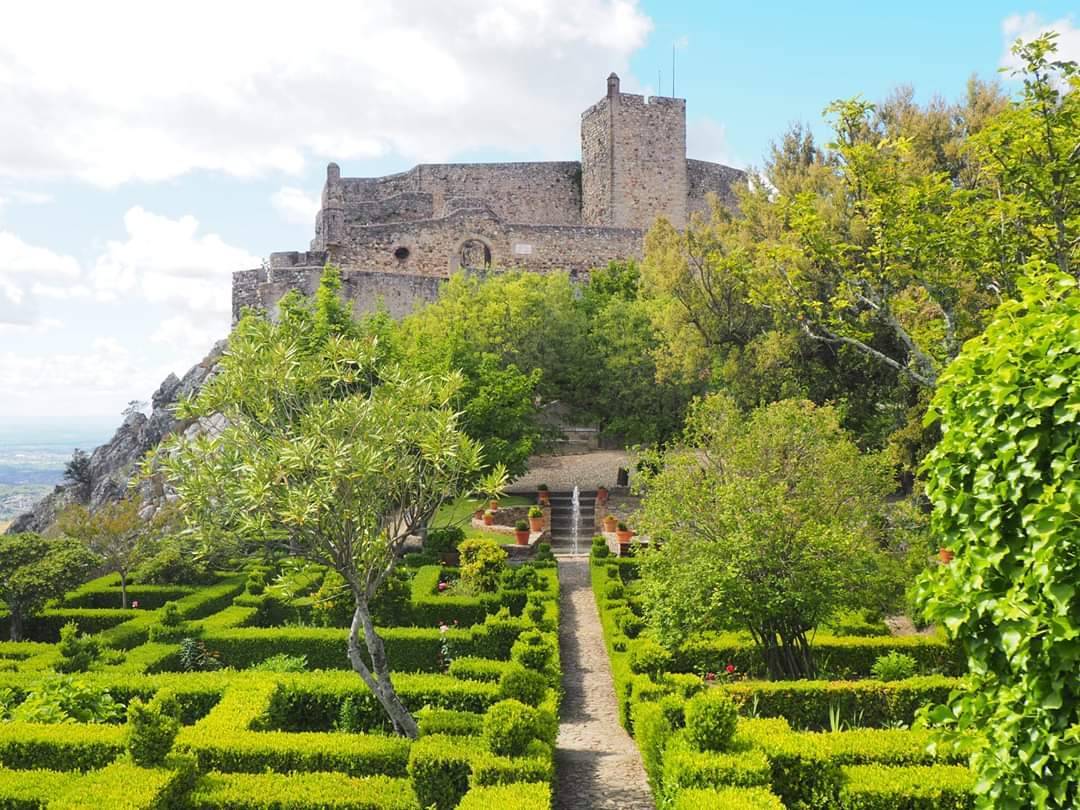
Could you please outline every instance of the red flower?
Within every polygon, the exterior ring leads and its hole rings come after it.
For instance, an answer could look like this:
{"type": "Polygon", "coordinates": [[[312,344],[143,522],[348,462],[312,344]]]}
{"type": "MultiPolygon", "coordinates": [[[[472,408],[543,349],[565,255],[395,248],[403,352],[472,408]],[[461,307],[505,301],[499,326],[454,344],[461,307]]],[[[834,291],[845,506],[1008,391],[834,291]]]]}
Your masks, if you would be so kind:
{"type": "Polygon", "coordinates": [[[707,681],[711,681],[715,680],[716,676],[714,672],[708,672],[705,677],[706,682],[707,681]]]}
{"type": "Polygon", "coordinates": [[[735,672],[736,667],[732,664],[728,664],[726,667],[726,671],[729,675],[735,672]]]}

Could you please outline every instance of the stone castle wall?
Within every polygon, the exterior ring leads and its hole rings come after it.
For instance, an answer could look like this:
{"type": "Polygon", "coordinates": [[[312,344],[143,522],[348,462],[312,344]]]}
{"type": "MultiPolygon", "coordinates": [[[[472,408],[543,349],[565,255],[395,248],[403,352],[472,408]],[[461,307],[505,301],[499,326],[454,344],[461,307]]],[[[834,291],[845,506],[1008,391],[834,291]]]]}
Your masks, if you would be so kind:
{"type": "Polygon", "coordinates": [[[660,215],[684,228],[690,212],[706,210],[706,194],[716,193],[723,204],[736,208],[732,186],[742,181],[742,173],[728,167],[686,158],[685,100],[620,93],[618,76],[608,76],[606,96],[582,114],[581,136],[582,161],[473,164],[421,164],[405,172],[376,178],[343,178],[337,164],[329,164],[310,252],[273,253],[268,268],[234,274],[233,317],[247,305],[271,310],[288,288],[312,293],[324,263],[331,262],[343,269],[347,294],[362,312],[381,300],[394,315],[407,314],[414,300],[430,300],[437,292],[438,282],[457,270],[514,269],[545,272],[561,269],[578,276],[613,260],[641,257],[644,232],[660,215]]]}

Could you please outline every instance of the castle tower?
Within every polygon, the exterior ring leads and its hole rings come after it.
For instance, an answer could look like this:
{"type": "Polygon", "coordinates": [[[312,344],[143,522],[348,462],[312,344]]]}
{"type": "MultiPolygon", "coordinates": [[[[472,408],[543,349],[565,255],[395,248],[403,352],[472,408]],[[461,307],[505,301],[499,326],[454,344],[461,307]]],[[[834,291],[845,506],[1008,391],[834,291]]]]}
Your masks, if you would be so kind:
{"type": "Polygon", "coordinates": [[[607,78],[607,96],[582,114],[581,135],[582,165],[582,216],[584,225],[648,229],[658,216],[664,216],[680,229],[686,226],[689,184],[687,170],[685,100],[667,97],[650,97],[620,93],[619,77],[613,73],[607,78]]]}
{"type": "Polygon", "coordinates": [[[343,236],[344,224],[344,200],[340,169],[337,163],[330,162],[327,167],[327,178],[322,192],[321,207],[316,219],[316,234],[310,245],[312,250],[324,250],[340,244],[343,236]]]}

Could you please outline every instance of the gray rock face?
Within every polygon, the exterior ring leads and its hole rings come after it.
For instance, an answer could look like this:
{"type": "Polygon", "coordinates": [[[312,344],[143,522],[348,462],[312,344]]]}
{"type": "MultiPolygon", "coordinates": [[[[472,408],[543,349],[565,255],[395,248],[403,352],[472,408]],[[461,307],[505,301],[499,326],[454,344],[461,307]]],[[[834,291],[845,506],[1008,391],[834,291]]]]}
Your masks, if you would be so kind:
{"type": "Polygon", "coordinates": [[[226,345],[226,341],[219,341],[205,358],[188,371],[181,380],[171,373],[152,396],[152,411],[149,416],[136,412],[127,416],[110,441],[94,450],[90,458],[90,482],[88,487],[72,484],[61,485],[34,505],[30,511],[17,517],[8,528],[7,533],[46,532],[55,521],[58,514],[71,503],[82,502],[92,510],[106,503],[121,499],[127,491],[128,484],[147,452],[158,446],[165,437],[174,432],[188,430],[189,422],[176,419],[173,413],[175,402],[198,391],[215,366],[226,345]]]}

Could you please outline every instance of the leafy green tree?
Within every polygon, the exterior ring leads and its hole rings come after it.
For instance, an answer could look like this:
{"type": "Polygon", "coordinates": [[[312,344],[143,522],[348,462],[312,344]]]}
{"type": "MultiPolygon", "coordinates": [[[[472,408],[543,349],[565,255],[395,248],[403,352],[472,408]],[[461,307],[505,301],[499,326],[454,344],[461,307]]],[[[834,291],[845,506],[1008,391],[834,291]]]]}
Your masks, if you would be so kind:
{"type": "Polygon", "coordinates": [[[639,523],[643,531],[663,544],[641,558],[645,617],[664,643],[676,644],[694,632],[729,628],[748,631],[763,654],[772,678],[812,677],[816,671],[808,636],[840,608],[882,607],[900,594],[882,594],[878,572],[892,563],[880,536],[882,503],[893,485],[882,457],[862,454],[840,427],[835,410],[791,399],[764,407],[744,418],[730,398],[716,393],[698,402],[689,415],[682,447],[674,448],[645,465],[644,498],[639,523]]]}
{"type": "MultiPolygon", "coordinates": [[[[400,732],[416,738],[418,726],[393,689],[387,652],[373,620],[372,599],[395,569],[405,539],[427,524],[444,500],[467,492],[481,469],[481,446],[462,432],[459,415],[452,406],[461,384],[460,375],[431,376],[404,369],[390,360],[382,343],[336,310],[343,306],[336,295],[324,294],[309,306],[293,300],[277,324],[248,314],[236,325],[217,371],[194,398],[177,407],[182,418],[202,418],[214,427],[196,437],[176,436],[159,457],[191,528],[211,544],[225,535],[290,549],[294,555],[331,567],[346,581],[354,605],[347,645],[348,659],[400,732]]],[[[324,273],[324,290],[332,289],[334,270],[324,273]]]]}
{"type": "Polygon", "coordinates": [[[1004,304],[984,335],[971,341],[942,377],[931,413],[941,423],[942,439],[926,460],[927,493],[933,504],[932,528],[940,543],[955,552],[953,561],[927,574],[919,594],[928,616],[964,645],[969,671],[967,689],[954,694],[948,705],[931,710],[930,717],[952,732],[951,742],[967,752],[980,778],[980,806],[999,808],[1073,808],[1080,802],[1080,586],[1080,467],[1080,292],[1074,277],[1057,274],[1021,283],[1022,300],[1004,304]]]}
{"type": "Polygon", "coordinates": [[[104,504],[93,512],[79,504],[73,504],[63,511],[58,518],[58,526],[64,533],[85,543],[92,553],[99,557],[109,569],[120,576],[121,608],[128,608],[127,591],[128,578],[133,569],[148,557],[151,550],[148,543],[149,537],[160,523],[141,517],[143,505],[140,497],[134,496],[122,500],[104,504]]]}
{"type": "Polygon", "coordinates": [[[5,603],[10,614],[10,636],[12,641],[20,641],[23,637],[25,621],[43,608],[49,600],[60,597],[68,590],[81,583],[97,561],[93,554],[79,542],[70,538],[48,539],[32,533],[0,535],[0,600],[5,603]]]}

